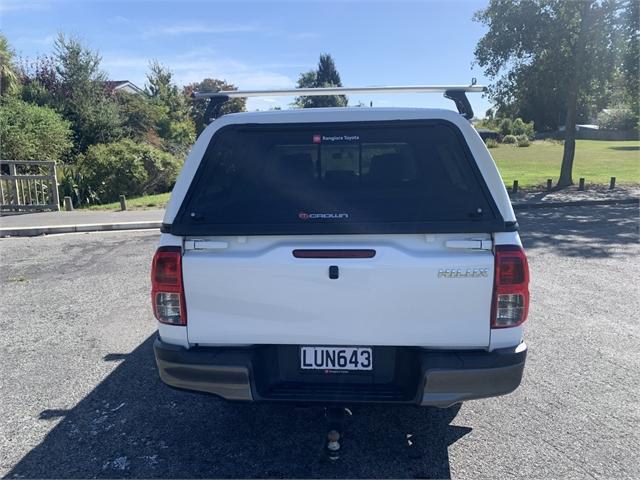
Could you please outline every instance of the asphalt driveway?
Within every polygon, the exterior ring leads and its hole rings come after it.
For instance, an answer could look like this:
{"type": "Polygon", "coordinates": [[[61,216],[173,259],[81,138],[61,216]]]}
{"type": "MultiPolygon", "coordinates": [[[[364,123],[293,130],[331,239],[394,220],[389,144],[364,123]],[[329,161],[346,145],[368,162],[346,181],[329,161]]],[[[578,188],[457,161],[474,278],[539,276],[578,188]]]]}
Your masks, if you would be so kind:
{"type": "Polygon", "coordinates": [[[532,269],[532,305],[526,337],[530,350],[523,386],[510,396],[473,402],[447,410],[371,407],[356,408],[349,425],[343,458],[336,462],[326,462],[321,454],[325,429],[321,409],[226,403],[213,397],[168,389],[157,378],[151,347],[155,325],[149,307],[149,266],[158,236],[157,232],[94,233],[0,240],[0,399],[0,475],[11,477],[181,477],[456,477],[460,478],[553,477],[640,477],[636,453],[640,450],[640,328],[640,273],[637,206],[623,205],[525,211],[518,214],[532,269]]]}

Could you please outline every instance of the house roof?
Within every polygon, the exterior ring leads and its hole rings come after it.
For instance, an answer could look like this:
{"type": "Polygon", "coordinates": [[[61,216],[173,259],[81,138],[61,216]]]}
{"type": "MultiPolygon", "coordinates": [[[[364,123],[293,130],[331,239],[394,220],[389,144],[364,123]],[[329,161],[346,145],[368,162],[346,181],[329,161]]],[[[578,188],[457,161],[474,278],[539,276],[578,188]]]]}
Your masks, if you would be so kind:
{"type": "Polygon", "coordinates": [[[109,80],[104,82],[103,83],[105,88],[108,92],[112,93],[119,90],[129,91],[132,93],[143,93],[144,91],[140,88],[131,82],[127,80],[109,80]]]}

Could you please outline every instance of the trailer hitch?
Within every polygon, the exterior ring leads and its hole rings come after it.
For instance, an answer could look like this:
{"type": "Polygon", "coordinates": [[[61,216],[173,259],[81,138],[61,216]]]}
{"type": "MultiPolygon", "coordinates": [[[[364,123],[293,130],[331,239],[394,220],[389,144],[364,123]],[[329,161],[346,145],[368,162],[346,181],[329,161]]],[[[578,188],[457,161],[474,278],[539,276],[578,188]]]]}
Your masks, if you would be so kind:
{"type": "Polygon", "coordinates": [[[346,421],[348,417],[352,416],[353,414],[347,407],[325,407],[325,416],[328,426],[328,431],[325,443],[325,452],[328,459],[334,461],[340,458],[341,453],[346,421]]]}

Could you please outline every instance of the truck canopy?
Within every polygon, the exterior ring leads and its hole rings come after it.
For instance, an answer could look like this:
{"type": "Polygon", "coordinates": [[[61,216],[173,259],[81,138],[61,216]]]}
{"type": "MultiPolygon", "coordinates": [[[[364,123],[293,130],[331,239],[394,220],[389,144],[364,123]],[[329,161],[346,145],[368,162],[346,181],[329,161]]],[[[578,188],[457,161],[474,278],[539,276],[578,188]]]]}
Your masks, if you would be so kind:
{"type": "Polygon", "coordinates": [[[413,121],[288,124],[282,125],[230,125],[218,131],[209,146],[172,226],[172,233],[180,235],[254,235],[309,234],[491,232],[504,229],[504,222],[459,129],[449,122],[442,120],[413,121]]]}

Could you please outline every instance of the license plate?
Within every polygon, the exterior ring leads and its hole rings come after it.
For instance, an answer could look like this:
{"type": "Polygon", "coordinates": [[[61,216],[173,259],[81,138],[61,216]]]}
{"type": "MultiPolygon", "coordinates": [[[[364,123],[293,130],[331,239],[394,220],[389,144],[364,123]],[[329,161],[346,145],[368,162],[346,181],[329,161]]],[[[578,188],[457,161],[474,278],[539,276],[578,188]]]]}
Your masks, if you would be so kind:
{"type": "Polygon", "coordinates": [[[300,349],[300,368],[304,370],[345,370],[368,371],[372,370],[373,364],[372,348],[366,347],[342,347],[308,346],[302,346],[300,349]]]}

